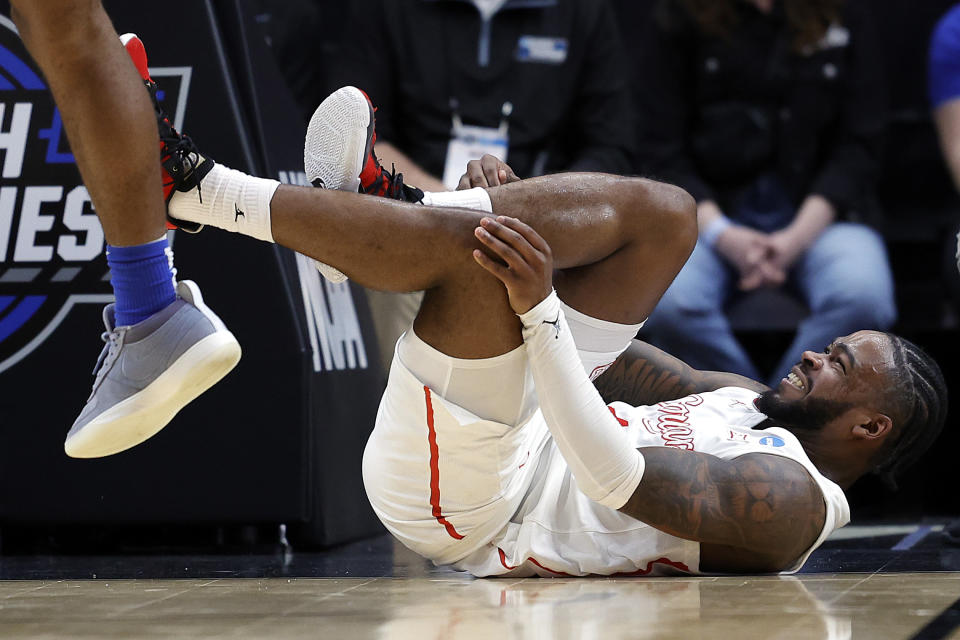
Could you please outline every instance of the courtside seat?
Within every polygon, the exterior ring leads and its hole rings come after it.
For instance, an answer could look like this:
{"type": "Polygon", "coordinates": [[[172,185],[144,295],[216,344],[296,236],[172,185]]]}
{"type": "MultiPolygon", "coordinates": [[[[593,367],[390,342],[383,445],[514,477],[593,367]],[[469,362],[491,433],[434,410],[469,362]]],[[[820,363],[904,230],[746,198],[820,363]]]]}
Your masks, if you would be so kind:
{"type": "Polygon", "coordinates": [[[735,297],[727,307],[727,315],[733,329],[738,332],[767,331],[794,331],[799,323],[808,313],[806,305],[795,295],[782,289],[759,289],[735,297]]]}

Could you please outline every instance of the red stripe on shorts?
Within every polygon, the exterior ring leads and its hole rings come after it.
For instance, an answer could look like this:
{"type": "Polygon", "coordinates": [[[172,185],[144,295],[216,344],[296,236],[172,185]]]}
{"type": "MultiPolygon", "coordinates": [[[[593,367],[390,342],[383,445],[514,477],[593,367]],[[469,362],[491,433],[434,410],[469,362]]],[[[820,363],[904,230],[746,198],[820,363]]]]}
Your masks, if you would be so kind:
{"type": "Polygon", "coordinates": [[[439,474],[439,454],[434,423],[434,414],[430,389],[424,385],[427,417],[428,438],[430,453],[430,502],[432,509],[432,515],[445,527],[448,534],[456,540],[460,540],[464,537],[457,532],[454,527],[442,514],[440,503],[439,474]]]}
{"type": "Polygon", "coordinates": [[[648,562],[648,563],[645,569],[640,569],[633,572],[623,572],[611,575],[611,577],[616,577],[621,576],[625,577],[630,576],[642,576],[649,575],[653,570],[655,564],[661,564],[670,566],[688,573],[692,573],[688,566],[680,562],[676,562],[664,557],[648,562]]]}
{"type": "MultiPolygon", "coordinates": [[[[561,576],[573,577],[572,575],[567,573],[550,569],[539,562],[533,557],[529,557],[527,560],[538,567],[554,575],[561,576]]],[[[517,566],[509,566],[506,561],[506,555],[502,548],[498,548],[500,563],[507,569],[512,570],[517,568],[517,566]]]]}
{"type": "MultiPolygon", "coordinates": [[[[633,572],[622,572],[610,575],[609,577],[618,577],[641,576],[650,574],[653,570],[655,564],[662,564],[670,566],[688,573],[692,573],[688,567],[683,563],[673,561],[664,557],[649,561],[645,569],[641,569],[633,572]]],[[[529,557],[528,560],[538,567],[554,575],[574,577],[570,574],[553,570],[544,566],[533,557],[529,557]]],[[[499,558],[503,567],[509,570],[515,569],[518,567],[509,565],[506,561],[506,553],[498,546],[499,558]]]]}

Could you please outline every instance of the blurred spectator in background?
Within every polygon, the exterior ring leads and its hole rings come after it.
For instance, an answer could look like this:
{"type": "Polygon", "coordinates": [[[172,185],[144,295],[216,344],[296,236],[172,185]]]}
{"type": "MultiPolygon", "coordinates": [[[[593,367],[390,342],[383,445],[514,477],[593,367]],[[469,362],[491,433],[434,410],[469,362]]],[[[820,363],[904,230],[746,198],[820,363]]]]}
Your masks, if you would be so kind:
{"type": "Polygon", "coordinates": [[[251,5],[272,50],[277,64],[301,111],[304,127],[318,105],[331,93],[338,88],[331,77],[331,67],[338,63],[343,45],[343,29],[332,28],[331,25],[343,25],[349,18],[349,3],[341,0],[251,0],[251,5]]]}
{"type": "Polygon", "coordinates": [[[355,5],[354,24],[361,27],[332,72],[342,84],[352,84],[365,90],[377,106],[378,154],[384,167],[396,163],[409,183],[429,191],[455,188],[468,160],[481,157],[482,153],[465,154],[465,147],[480,148],[510,163],[518,175],[525,177],[565,170],[629,173],[633,163],[633,116],[628,89],[628,61],[624,59],[614,16],[607,0],[373,0],[355,5]]]}
{"type": "MultiPolygon", "coordinates": [[[[929,96],[942,150],[955,185],[960,191],[960,4],[947,12],[937,25],[931,39],[929,59],[929,96]]],[[[958,234],[957,264],[960,269],[960,234],[958,234]]]]}
{"type": "MultiPolygon", "coordinates": [[[[960,192],[960,3],[946,13],[935,27],[930,41],[928,83],[929,97],[942,151],[955,186],[960,192]]],[[[954,519],[943,530],[943,537],[952,544],[960,545],[960,519],[954,519]]],[[[960,233],[958,233],[956,259],[960,270],[960,233]]]]}
{"type": "MultiPolygon", "coordinates": [[[[468,161],[489,153],[509,162],[522,178],[564,170],[630,174],[634,164],[635,118],[628,88],[629,61],[623,56],[617,23],[607,0],[374,0],[353,3],[354,27],[343,43],[343,56],[321,63],[336,85],[354,85],[366,91],[377,108],[377,155],[386,170],[395,164],[407,183],[428,191],[454,189],[468,161]]],[[[369,299],[384,360],[388,366],[397,337],[408,328],[420,304],[418,295],[370,293],[369,299]]]]}
{"type": "Polygon", "coordinates": [[[702,369],[731,371],[759,380],[762,376],[734,335],[724,310],[735,292],[786,285],[801,295],[810,311],[769,380],[775,385],[807,349],[822,349],[835,336],[866,328],[886,329],[896,320],[892,275],[882,236],[864,223],[880,216],[875,194],[886,111],[886,90],[879,62],[881,52],[866,11],[859,3],[836,0],[662,0],[642,44],[644,64],[636,86],[642,106],[640,158],[645,171],[686,188],[698,201],[700,239],[691,257],[646,324],[647,339],[702,369]]]}

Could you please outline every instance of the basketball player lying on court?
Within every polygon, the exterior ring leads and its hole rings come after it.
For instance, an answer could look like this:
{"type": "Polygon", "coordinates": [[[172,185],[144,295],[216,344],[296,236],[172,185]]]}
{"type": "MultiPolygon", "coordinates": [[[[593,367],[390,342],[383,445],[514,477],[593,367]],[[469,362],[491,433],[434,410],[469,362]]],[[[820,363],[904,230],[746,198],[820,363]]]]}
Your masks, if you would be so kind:
{"type": "MultiPolygon", "coordinates": [[[[809,352],[775,390],[736,376],[698,371],[631,338],[686,260],[696,240],[695,206],[689,196],[673,186],[605,175],[569,174],[501,184],[513,174],[495,161],[471,165],[463,185],[476,187],[452,194],[418,194],[381,170],[373,155],[373,112],[362,92],[346,87],[321,104],[308,131],[305,159],[310,182],[328,189],[287,187],[217,166],[177,133],[158,109],[168,215],[196,231],[205,223],[280,244],[322,260],[325,274],[346,274],[365,286],[396,291],[427,290],[413,328],[401,338],[364,462],[365,486],[374,509],[394,536],[425,557],[482,575],[559,575],[793,571],[849,514],[842,490],[868,471],[895,472],[921,454],[943,425],[947,394],[937,365],[910,343],[888,334],[860,332],[838,339],[823,353],[809,352]],[[421,200],[425,206],[338,192],[359,187],[366,191],[421,200]],[[607,407],[589,379],[617,361],[597,383],[613,404],[607,407]]],[[[163,229],[159,184],[149,165],[158,140],[138,84],[146,82],[158,107],[139,39],[123,38],[137,68],[128,65],[99,2],[14,0],[17,23],[52,87],[75,153],[115,254],[128,245],[167,266],[155,280],[170,290],[158,297],[160,308],[133,314],[135,293],[121,287],[106,320],[108,341],[90,399],[71,431],[72,455],[101,456],[132,446],[160,430],[178,409],[235,365],[240,349],[191,283],[181,282],[174,295],[163,229]],[[203,344],[213,335],[222,366],[204,367],[210,356],[183,363],[184,342],[203,344]],[[158,382],[183,381],[174,402],[148,378],[129,376],[127,364],[136,372],[153,371],[158,382]]]]}
{"type": "MultiPolygon", "coordinates": [[[[375,512],[400,542],[431,560],[484,576],[762,572],[795,571],[827,536],[850,519],[843,489],[869,471],[893,471],[918,456],[935,437],[945,419],[946,391],[937,364],[911,344],[892,335],[864,330],[838,339],[823,352],[808,352],[776,390],[732,374],[695,371],[647,344],[630,340],[693,249],[697,232],[694,201],[680,189],[648,180],[591,174],[564,174],[424,197],[424,202],[472,208],[437,208],[322,189],[292,187],[238,173],[194,155],[200,166],[202,203],[193,180],[182,185],[167,207],[171,219],[218,227],[278,243],[322,261],[365,286],[396,291],[426,289],[424,303],[411,329],[398,342],[389,380],[363,460],[364,483],[375,512]],[[597,383],[612,403],[608,406],[589,379],[613,364],[597,383]]],[[[305,155],[310,182],[356,189],[361,170],[379,170],[372,155],[372,110],[362,92],[345,87],[319,106],[308,132],[305,155]]],[[[471,165],[463,184],[496,184],[513,173],[493,158],[471,165]]]]}
{"type": "MultiPolygon", "coordinates": [[[[469,167],[462,192],[423,195],[380,169],[373,154],[373,110],[363,93],[349,87],[332,94],[317,110],[307,135],[305,157],[308,179],[326,189],[287,187],[218,166],[172,129],[156,103],[169,196],[166,211],[174,223],[197,230],[206,224],[277,243],[314,257],[329,277],[345,274],[364,286],[395,291],[427,290],[414,326],[398,342],[389,381],[364,458],[364,482],[373,507],[388,529],[407,546],[431,560],[482,575],[561,575],[795,571],[829,533],[849,520],[843,489],[869,470],[894,471],[918,456],[935,437],[945,418],[946,394],[937,364],[909,343],[886,333],[860,332],[838,339],[823,353],[809,352],[776,390],[729,374],[698,372],[646,344],[630,341],[693,249],[697,231],[694,201],[680,189],[648,180],[592,174],[567,174],[514,182],[510,169],[490,158],[469,167]],[[420,201],[431,206],[357,195],[358,185],[368,192],[420,201]],[[608,407],[589,380],[617,361],[598,382],[612,404],[608,407]]],[[[74,430],[82,434],[97,425],[96,440],[108,439],[123,411],[150,395],[150,386],[101,397],[104,386],[127,389],[125,354],[172,361],[170,354],[141,349],[130,335],[109,345],[91,400],[74,430]],[[137,402],[113,402],[128,395],[137,402]],[[110,420],[99,418],[111,406],[110,420]]],[[[173,414],[158,412],[154,426],[138,413],[136,425],[90,455],[119,450],[157,432],[173,414]]],[[[138,39],[126,38],[141,78],[153,89],[138,39]]],[[[201,308],[194,285],[178,305],[201,308]]],[[[133,71],[117,81],[122,86],[139,82],[133,71]]]]}

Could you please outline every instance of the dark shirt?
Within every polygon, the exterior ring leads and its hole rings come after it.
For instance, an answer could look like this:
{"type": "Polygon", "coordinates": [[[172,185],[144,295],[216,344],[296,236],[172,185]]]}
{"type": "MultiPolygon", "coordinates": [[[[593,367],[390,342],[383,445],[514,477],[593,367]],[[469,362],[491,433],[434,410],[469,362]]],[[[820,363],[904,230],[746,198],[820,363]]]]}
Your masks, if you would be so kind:
{"type": "Polygon", "coordinates": [[[745,2],[736,3],[740,21],[727,37],[705,35],[675,0],[664,0],[645,38],[637,97],[642,107],[641,163],[645,171],[686,188],[697,200],[715,199],[723,208],[726,198],[762,175],[774,172],[797,207],[808,194],[818,194],[828,199],[842,215],[872,218],[876,213],[874,190],[879,169],[886,115],[886,89],[881,67],[879,46],[867,11],[857,1],[845,4],[842,24],[832,29],[818,45],[800,53],[794,49],[779,1],[770,15],[745,2]]]}
{"type": "Polygon", "coordinates": [[[451,131],[454,100],[464,124],[498,128],[505,102],[514,106],[509,119],[509,162],[520,176],[559,170],[603,171],[623,174],[632,171],[635,134],[625,65],[614,17],[607,0],[510,0],[486,23],[468,0],[372,0],[356,4],[362,33],[353,30],[351,53],[337,63],[336,80],[365,89],[377,107],[377,136],[396,145],[430,173],[441,177],[451,131]],[[545,52],[537,48],[552,44],[557,48],[545,52]],[[533,52],[523,44],[535,43],[533,52]]]}
{"type": "Polygon", "coordinates": [[[333,84],[330,71],[336,64],[341,55],[342,33],[330,28],[330,24],[341,24],[348,19],[348,8],[342,0],[253,0],[250,5],[256,13],[256,19],[271,48],[278,67],[300,108],[304,128],[319,103],[340,86],[333,84]]]}

